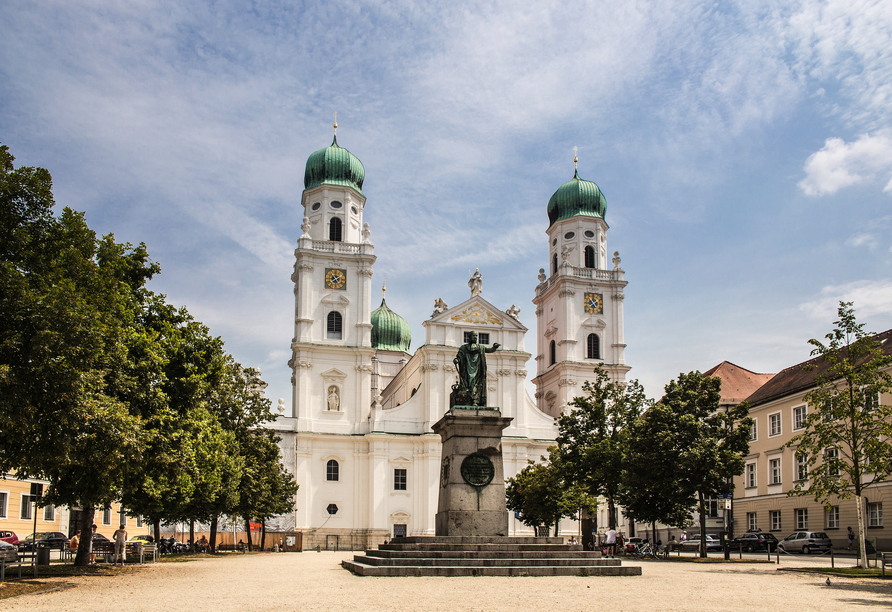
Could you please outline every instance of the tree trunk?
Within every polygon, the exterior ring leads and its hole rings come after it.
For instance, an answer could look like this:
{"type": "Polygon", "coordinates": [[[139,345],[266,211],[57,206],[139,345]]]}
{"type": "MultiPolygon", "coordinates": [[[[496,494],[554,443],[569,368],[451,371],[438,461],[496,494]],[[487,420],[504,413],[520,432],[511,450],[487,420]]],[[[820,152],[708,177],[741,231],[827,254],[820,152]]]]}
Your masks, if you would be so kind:
{"type": "Polygon", "coordinates": [[[607,498],[608,504],[608,524],[610,529],[616,529],[616,509],[614,500],[612,496],[607,498]]]}
{"type": "Polygon", "coordinates": [[[262,552],[265,548],[266,531],[266,527],[265,520],[261,520],[261,534],[260,546],[259,548],[262,552]]]}
{"type": "Polygon", "coordinates": [[[194,528],[195,522],[193,518],[189,523],[189,538],[190,552],[194,552],[195,537],[194,528]]]}
{"type": "Polygon", "coordinates": [[[87,507],[82,510],[82,523],[81,535],[74,563],[75,566],[85,566],[89,565],[92,551],[92,527],[95,516],[95,508],[91,507],[87,507]]]}
{"type": "Polygon", "coordinates": [[[858,567],[863,568],[868,568],[866,548],[866,539],[863,502],[862,501],[862,496],[856,494],[855,498],[857,511],[858,525],[858,536],[859,554],[858,567]]]}
{"type": "Polygon", "coordinates": [[[651,541],[652,541],[654,547],[656,547],[657,540],[656,535],[656,521],[652,522],[652,537],[651,541]]]}
{"type": "Polygon", "coordinates": [[[556,518],[554,525],[555,527],[554,533],[554,537],[558,537],[559,535],[559,530],[560,518],[556,518]]]}
{"type": "Polygon", "coordinates": [[[209,549],[212,554],[215,553],[216,539],[217,535],[218,519],[218,515],[214,514],[211,520],[210,528],[209,549]]]}
{"type": "Polygon", "coordinates": [[[706,518],[705,499],[703,493],[698,491],[699,516],[700,532],[700,558],[707,558],[706,545],[706,518]]]}
{"type": "Polygon", "coordinates": [[[161,534],[160,525],[160,518],[156,518],[152,520],[154,535],[156,543],[160,543],[161,534]]]}
{"type": "Polygon", "coordinates": [[[247,543],[248,551],[252,551],[252,540],[250,524],[250,518],[246,516],[244,519],[246,529],[247,543]]]}

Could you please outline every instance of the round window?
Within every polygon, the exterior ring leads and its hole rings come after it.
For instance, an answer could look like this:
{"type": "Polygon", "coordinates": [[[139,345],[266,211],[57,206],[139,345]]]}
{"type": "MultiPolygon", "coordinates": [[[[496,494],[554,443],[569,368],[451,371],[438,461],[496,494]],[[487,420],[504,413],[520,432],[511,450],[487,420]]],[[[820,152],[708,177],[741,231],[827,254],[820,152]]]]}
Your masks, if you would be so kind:
{"type": "Polygon", "coordinates": [[[564,235],[565,240],[566,239],[569,240],[575,237],[575,232],[569,232],[564,235]]]}
{"type": "Polygon", "coordinates": [[[335,209],[339,209],[343,206],[341,202],[337,201],[332,201],[330,204],[331,208],[335,209]]]}
{"type": "Polygon", "coordinates": [[[351,207],[352,212],[354,215],[358,215],[358,211],[356,207],[354,206],[355,207],[351,207]]]}
{"type": "Polygon", "coordinates": [[[321,206],[321,203],[317,202],[312,205],[312,210],[314,211],[318,210],[321,206]]]}
{"type": "Polygon", "coordinates": [[[588,238],[594,238],[595,235],[593,231],[589,230],[588,230],[583,234],[588,238]]]}

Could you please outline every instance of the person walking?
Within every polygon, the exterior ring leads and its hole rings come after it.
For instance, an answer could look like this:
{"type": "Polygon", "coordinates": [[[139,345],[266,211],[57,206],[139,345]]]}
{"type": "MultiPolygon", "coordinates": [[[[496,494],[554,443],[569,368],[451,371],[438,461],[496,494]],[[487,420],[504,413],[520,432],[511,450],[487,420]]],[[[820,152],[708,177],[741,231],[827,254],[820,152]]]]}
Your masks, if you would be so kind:
{"type": "Polygon", "coordinates": [[[127,533],[125,529],[125,525],[121,524],[119,529],[115,531],[113,535],[114,545],[114,563],[117,564],[119,559],[122,565],[124,564],[126,556],[125,548],[126,549],[125,544],[127,540],[127,533]]]}
{"type": "Polygon", "coordinates": [[[608,558],[614,558],[616,551],[616,538],[617,534],[616,530],[611,526],[606,533],[606,541],[608,553],[608,558]]]}

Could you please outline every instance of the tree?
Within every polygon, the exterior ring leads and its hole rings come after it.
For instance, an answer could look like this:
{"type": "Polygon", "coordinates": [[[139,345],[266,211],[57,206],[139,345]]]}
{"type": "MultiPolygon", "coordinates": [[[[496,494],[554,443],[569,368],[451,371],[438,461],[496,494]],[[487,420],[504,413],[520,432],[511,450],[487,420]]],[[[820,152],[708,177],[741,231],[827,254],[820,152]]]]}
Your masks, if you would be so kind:
{"type": "Polygon", "coordinates": [[[594,382],[586,381],[582,387],[587,396],[575,398],[570,404],[571,409],[558,418],[557,455],[563,468],[569,486],[578,486],[590,497],[604,496],[608,502],[609,527],[616,528],[616,499],[622,485],[621,481],[624,431],[642,412],[650,403],[637,379],[625,384],[613,382],[604,368],[600,365],[595,371],[596,377],[594,382]]]}
{"type": "Polygon", "coordinates": [[[887,480],[892,472],[892,406],[881,404],[880,397],[892,389],[892,353],[874,335],[864,331],[864,325],[857,322],[852,302],[840,302],[834,330],[826,335],[827,344],[815,339],[808,340],[814,348],[811,354],[820,358],[808,363],[804,368],[817,372],[814,381],[815,388],[804,396],[810,411],[804,422],[804,431],[784,445],[795,449],[797,458],[805,461],[808,468],[808,479],[799,481],[789,495],[811,495],[819,502],[829,505],[831,497],[850,500],[854,495],[859,531],[860,567],[866,567],[866,550],[863,496],[866,488],[887,480]],[[820,464],[822,469],[813,469],[820,464]]]}
{"type": "Polygon", "coordinates": [[[666,385],[664,397],[635,422],[630,431],[625,469],[629,494],[623,501],[630,503],[629,510],[634,516],[652,521],[657,520],[676,525],[685,524],[683,513],[696,506],[700,516],[701,548],[699,556],[706,557],[705,541],[706,499],[709,495],[732,492],[731,477],[743,473],[752,421],[748,416],[748,407],[745,402],[726,411],[719,410],[721,379],[704,376],[699,372],[683,374],[666,385]],[[649,511],[646,507],[649,499],[656,506],[649,511]]]}

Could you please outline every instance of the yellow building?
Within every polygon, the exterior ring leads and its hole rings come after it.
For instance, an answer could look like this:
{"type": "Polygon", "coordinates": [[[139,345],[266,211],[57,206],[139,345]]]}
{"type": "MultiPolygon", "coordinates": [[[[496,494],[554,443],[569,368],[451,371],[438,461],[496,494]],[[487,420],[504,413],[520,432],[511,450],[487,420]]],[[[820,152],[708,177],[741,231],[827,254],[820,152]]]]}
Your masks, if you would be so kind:
{"type": "MultiPolygon", "coordinates": [[[[850,525],[857,533],[858,523],[854,500],[831,499],[829,509],[818,503],[812,497],[787,495],[798,483],[808,480],[808,465],[796,459],[794,448],[782,448],[784,444],[803,431],[804,419],[811,409],[804,400],[804,396],[815,388],[814,379],[828,368],[826,361],[819,357],[785,369],[777,374],[747,398],[754,423],[744,474],[735,478],[734,513],[737,533],[759,529],[773,533],[779,540],[798,530],[827,532],[835,547],[845,547],[847,543],[846,530],[850,525]],[[806,365],[813,365],[816,369],[806,370],[806,365]]],[[[881,483],[866,489],[865,525],[868,539],[876,539],[879,550],[892,548],[892,537],[884,530],[883,507],[892,505],[892,483],[881,483]]],[[[892,329],[877,335],[886,353],[892,354],[892,329]]],[[[888,405],[892,397],[885,395],[878,400],[888,405]]]]}

